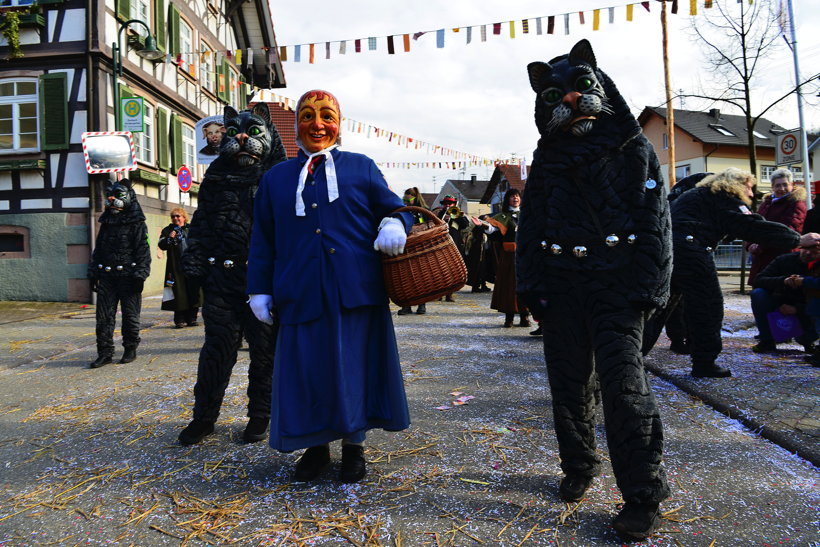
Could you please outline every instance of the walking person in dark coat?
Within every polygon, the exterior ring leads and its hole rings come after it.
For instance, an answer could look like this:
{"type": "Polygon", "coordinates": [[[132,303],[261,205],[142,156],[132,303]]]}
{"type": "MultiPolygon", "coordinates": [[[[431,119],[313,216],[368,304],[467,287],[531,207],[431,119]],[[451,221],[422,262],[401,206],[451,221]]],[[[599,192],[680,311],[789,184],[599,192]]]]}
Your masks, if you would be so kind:
{"type": "Polygon", "coordinates": [[[482,221],[486,221],[490,215],[481,215],[472,219],[474,223],[467,238],[465,249],[465,261],[468,271],[467,284],[472,287],[471,292],[475,293],[491,291],[486,282],[494,282],[493,267],[494,261],[492,248],[486,234],[485,225],[482,221]]]}
{"type": "Polygon", "coordinates": [[[182,267],[182,255],[187,246],[187,238],[190,227],[186,211],[181,207],[173,209],[170,213],[171,223],[162,230],[158,242],[159,249],[165,251],[167,260],[166,264],[164,285],[166,290],[170,289],[174,297],[169,300],[163,299],[161,309],[174,312],[174,322],[177,329],[186,326],[196,326],[201,297],[200,289],[197,284],[188,280],[184,274],[182,267]]]}
{"type": "MultiPolygon", "coordinates": [[[[457,206],[457,201],[453,196],[448,194],[440,202],[441,206],[433,209],[434,213],[447,224],[450,237],[452,238],[462,257],[462,259],[465,255],[464,242],[462,235],[462,231],[469,226],[470,222],[466,216],[457,206]]],[[[454,302],[453,293],[446,295],[445,301],[449,302],[454,302]]]]}
{"type": "MultiPolygon", "coordinates": [[[[807,213],[805,201],[807,196],[804,188],[794,185],[792,172],[787,169],[777,169],[770,177],[772,192],[764,197],[757,212],[768,221],[780,223],[802,234],[804,221],[807,213]]],[[[792,248],[777,247],[752,243],[745,243],[752,259],[748,280],[749,285],[754,286],[755,276],[776,257],[792,251],[792,248]]]]}
{"type": "Polygon", "coordinates": [[[221,143],[221,154],[209,165],[200,189],[198,207],[191,224],[187,249],[183,255],[183,270],[188,277],[197,281],[204,291],[203,319],[205,324],[205,338],[199,357],[194,395],[193,419],[179,434],[179,442],[184,445],[196,444],[213,432],[244,333],[249,345],[250,362],[248,373],[248,422],[243,432],[243,438],[247,443],[265,439],[270,417],[272,369],[278,324],[272,321],[265,323],[256,319],[247,303],[246,285],[248,252],[253,221],[254,198],[260,179],[268,168],[286,159],[285,151],[277,131],[271,120],[267,103],[257,103],[252,110],[237,113],[232,107],[226,105],[224,115],[225,135],[221,143]]]}
{"type": "Polygon", "coordinates": [[[492,243],[497,265],[495,283],[493,289],[490,307],[505,314],[504,328],[512,327],[515,314],[519,313],[520,319],[518,326],[529,327],[529,313],[524,303],[519,301],[516,288],[515,254],[516,250],[516,236],[522,199],[519,190],[511,188],[505,192],[502,203],[502,211],[485,221],[485,229],[492,243]]]}
{"type": "Polygon", "coordinates": [[[713,255],[713,251],[722,240],[730,235],[749,241],[779,247],[792,248],[798,245],[799,234],[779,223],[767,221],[750,210],[756,179],[749,173],[731,167],[723,172],[706,177],[694,189],[684,193],[671,204],[673,234],[674,266],[672,277],[672,295],[682,298],[688,340],[692,363],[692,375],[696,377],[731,377],[730,369],[718,366],[715,362],[722,349],[721,330],[723,315],[723,299],[713,255]]]}
{"type": "Polygon", "coordinates": [[[122,313],[122,333],[124,352],[119,363],[128,363],[136,360],[136,351],[141,339],[139,335],[142,292],[145,280],[149,276],[151,259],[145,218],[129,180],[125,178],[106,187],[106,207],[99,220],[100,226],[88,271],[93,290],[97,292],[96,317],[97,359],[90,364],[90,368],[98,368],[112,362],[114,350],[113,336],[118,303],[122,313]]]}

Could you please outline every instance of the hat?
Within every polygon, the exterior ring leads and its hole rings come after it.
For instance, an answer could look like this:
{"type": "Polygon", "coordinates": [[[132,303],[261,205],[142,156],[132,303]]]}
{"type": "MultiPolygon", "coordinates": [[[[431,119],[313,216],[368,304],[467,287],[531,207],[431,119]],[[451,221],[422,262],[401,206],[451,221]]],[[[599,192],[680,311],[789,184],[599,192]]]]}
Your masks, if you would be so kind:
{"type": "Polygon", "coordinates": [[[456,203],[457,201],[453,196],[448,194],[449,195],[445,195],[443,199],[441,201],[442,204],[448,202],[456,203]]]}

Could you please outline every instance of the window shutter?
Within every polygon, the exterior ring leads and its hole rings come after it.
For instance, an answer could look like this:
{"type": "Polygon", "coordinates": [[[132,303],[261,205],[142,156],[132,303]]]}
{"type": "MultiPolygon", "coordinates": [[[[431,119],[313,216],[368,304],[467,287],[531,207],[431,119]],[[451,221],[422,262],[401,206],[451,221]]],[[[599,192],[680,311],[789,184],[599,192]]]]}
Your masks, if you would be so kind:
{"type": "Polygon", "coordinates": [[[178,10],[173,4],[169,4],[169,24],[170,42],[169,46],[171,51],[169,52],[173,55],[176,55],[180,53],[180,15],[178,10]]]}
{"type": "Polygon", "coordinates": [[[183,155],[182,132],[182,123],[178,116],[172,114],[171,119],[172,153],[170,170],[172,174],[177,174],[177,169],[182,163],[183,155]]]}
{"type": "Polygon", "coordinates": [[[218,70],[218,98],[227,103],[229,95],[228,90],[228,73],[229,71],[228,66],[228,62],[223,57],[223,59],[218,70]]]}
{"type": "MultiPolygon", "coordinates": [[[[229,76],[225,79],[228,83],[229,87],[226,91],[226,101],[230,104],[233,96],[235,96],[236,90],[236,82],[235,73],[228,67],[226,72],[229,76]]],[[[230,105],[236,108],[237,105],[230,105]]]]}
{"type": "Polygon", "coordinates": [[[155,0],[154,5],[154,26],[158,49],[164,52],[166,51],[166,37],[167,33],[165,9],[164,8],[164,0],[155,0]]]}
{"type": "Polygon", "coordinates": [[[117,16],[124,21],[131,19],[130,14],[130,0],[117,0],[117,16]]]}
{"type": "Polygon", "coordinates": [[[169,134],[168,119],[168,113],[163,108],[157,108],[157,147],[158,167],[163,170],[168,170],[170,163],[169,134]]]}
{"type": "Polygon", "coordinates": [[[247,108],[248,103],[247,99],[250,91],[250,86],[244,82],[240,82],[239,86],[238,99],[238,109],[243,110],[247,108]]]}
{"type": "Polygon", "coordinates": [[[69,148],[69,130],[67,76],[63,71],[40,75],[40,83],[39,98],[40,106],[40,138],[42,150],[60,150],[69,148]]]}

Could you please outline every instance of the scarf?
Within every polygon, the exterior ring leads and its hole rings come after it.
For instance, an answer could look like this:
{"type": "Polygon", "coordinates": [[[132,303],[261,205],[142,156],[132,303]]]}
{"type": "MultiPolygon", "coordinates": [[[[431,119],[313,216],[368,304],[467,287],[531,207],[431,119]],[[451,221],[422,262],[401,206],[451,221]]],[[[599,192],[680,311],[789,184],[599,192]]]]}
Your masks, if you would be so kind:
{"type": "Polygon", "coordinates": [[[313,159],[321,156],[325,156],[325,170],[327,182],[328,194],[328,201],[332,202],[339,197],[338,186],[334,160],[331,151],[339,146],[334,144],[322,150],[308,155],[308,157],[299,175],[299,180],[296,192],[296,197],[295,212],[296,216],[305,216],[305,206],[302,196],[311,164],[313,159]]]}

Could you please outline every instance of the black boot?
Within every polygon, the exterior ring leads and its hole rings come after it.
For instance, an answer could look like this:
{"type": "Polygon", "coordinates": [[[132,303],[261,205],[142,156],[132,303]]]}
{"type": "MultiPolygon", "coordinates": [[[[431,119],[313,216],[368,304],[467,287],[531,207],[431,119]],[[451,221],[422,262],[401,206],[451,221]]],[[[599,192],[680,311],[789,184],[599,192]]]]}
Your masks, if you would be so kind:
{"type": "Polygon", "coordinates": [[[136,346],[132,347],[126,347],[123,355],[119,363],[124,364],[132,362],[136,359],[136,346]]]}
{"type": "Polygon", "coordinates": [[[426,304],[421,304],[417,307],[416,314],[420,315],[425,314],[426,314],[426,304]]]}
{"type": "Polygon", "coordinates": [[[651,535],[658,527],[660,523],[659,503],[642,504],[627,502],[623,507],[613,522],[614,529],[621,535],[636,539],[644,539],[651,535]]]}
{"type": "Polygon", "coordinates": [[[562,500],[568,502],[576,502],[581,500],[592,483],[593,477],[573,474],[567,474],[561,481],[559,487],[559,495],[562,500]]]}
{"type": "Polygon", "coordinates": [[[324,469],[330,464],[330,453],[328,445],[321,445],[308,448],[303,454],[297,464],[293,476],[294,482],[306,482],[314,479],[319,476],[324,469]]]}
{"type": "Polygon", "coordinates": [[[89,368],[93,369],[98,368],[111,363],[113,359],[111,355],[99,355],[96,360],[89,364],[89,368]]]}
{"type": "Polygon", "coordinates": [[[513,324],[514,316],[514,314],[507,313],[505,317],[505,321],[503,327],[506,328],[511,328],[513,324]]]}
{"type": "Polygon", "coordinates": [[[196,419],[194,419],[181,432],[178,437],[179,442],[183,445],[192,445],[198,443],[207,436],[213,433],[214,429],[214,423],[196,419]]]}
{"type": "Polygon", "coordinates": [[[362,445],[349,444],[342,446],[342,463],[339,478],[341,482],[348,483],[355,483],[360,481],[366,474],[366,462],[364,456],[364,449],[362,445]]]}
{"type": "Polygon", "coordinates": [[[452,294],[450,294],[445,297],[446,302],[455,302],[454,298],[452,294]]]}
{"type": "Polygon", "coordinates": [[[691,375],[697,378],[705,378],[709,377],[714,378],[718,378],[731,377],[731,372],[729,369],[718,366],[713,362],[708,363],[693,363],[691,375]]]}
{"type": "Polygon", "coordinates": [[[411,307],[409,306],[405,306],[400,309],[397,313],[397,315],[404,315],[411,314],[412,312],[411,307]]]}
{"type": "Polygon", "coordinates": [[[543,334],[541,325],[539,324],[538,328],[533,331],[530,332],[529,335],[534,336],[542,336],[542,334],[543,334]]]}
{"type": "Polygon", "coordinates": [[[269,418],[251,417],[243,432],[243,440],[248,443],[258,442],[265,439],[269,423],[269,418]]]}

